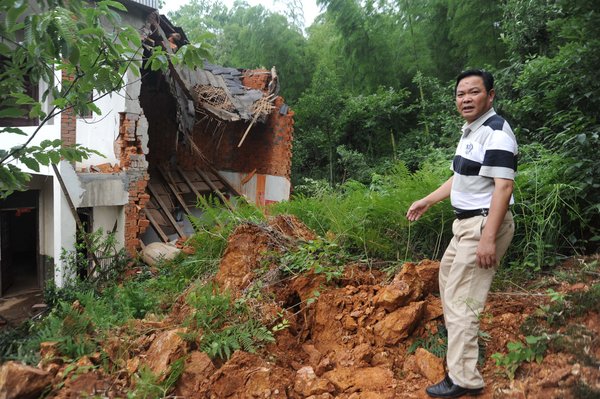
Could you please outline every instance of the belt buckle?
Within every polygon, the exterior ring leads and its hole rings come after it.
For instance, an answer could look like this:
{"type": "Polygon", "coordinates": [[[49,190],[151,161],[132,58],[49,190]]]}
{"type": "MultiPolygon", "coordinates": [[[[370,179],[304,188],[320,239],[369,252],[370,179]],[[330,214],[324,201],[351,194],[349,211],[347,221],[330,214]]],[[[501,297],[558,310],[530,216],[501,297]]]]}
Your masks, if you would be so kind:
{"type": "Polygon", "coordinates": [[[489,212],[489,209],[481,209],[481,215],[485,217],[487,217],[489,212]]]}

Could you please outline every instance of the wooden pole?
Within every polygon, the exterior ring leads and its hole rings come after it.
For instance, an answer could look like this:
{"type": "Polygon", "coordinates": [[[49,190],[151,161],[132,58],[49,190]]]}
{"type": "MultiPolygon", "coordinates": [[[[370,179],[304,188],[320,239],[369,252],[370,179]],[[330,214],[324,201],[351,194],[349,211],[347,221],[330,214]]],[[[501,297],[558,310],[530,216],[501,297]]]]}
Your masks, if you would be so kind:
{"type": "Polygon", "coordinates": [[[66,199],[73,216],[76,222],[77,227],[84,240],[88,254],[90,254],[92,258],[94,265],[88,274],[88,277],[92,275],[95,270],[100,264],[99,260],[93,250],[92,245],[81,221],[64,182],[56,164],[52,164],[53,169],[61,187],[63,193],[66,199]]]}

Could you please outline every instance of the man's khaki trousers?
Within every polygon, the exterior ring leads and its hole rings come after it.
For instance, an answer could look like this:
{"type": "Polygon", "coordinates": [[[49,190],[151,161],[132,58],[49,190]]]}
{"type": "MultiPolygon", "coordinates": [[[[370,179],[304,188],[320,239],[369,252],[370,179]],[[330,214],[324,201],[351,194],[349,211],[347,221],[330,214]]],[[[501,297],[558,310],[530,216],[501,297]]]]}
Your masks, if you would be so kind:
{"type": "MultiPolygon", "coordinates": [[[[449,375],[455,384],[465,388],[477,389],[484,386],[483,378],[477,369],[479,317],[485,303],[491,283],[497,267],[488,269],[480,268],[476,263],[476,251],[487,217],[481,216],[476,216],[471,218],[460,220],[455,220],[452,227],[454,235],[442,259],[439,274],[439,285],[445,322],[448,333],[448,348],[446,361],[449,375]]],[[[497,235],[496,244],[496,253],[498,262],[505,253],[512,239],[514,232],[514,223],[510,210],[506,215],[497,235]]]]}

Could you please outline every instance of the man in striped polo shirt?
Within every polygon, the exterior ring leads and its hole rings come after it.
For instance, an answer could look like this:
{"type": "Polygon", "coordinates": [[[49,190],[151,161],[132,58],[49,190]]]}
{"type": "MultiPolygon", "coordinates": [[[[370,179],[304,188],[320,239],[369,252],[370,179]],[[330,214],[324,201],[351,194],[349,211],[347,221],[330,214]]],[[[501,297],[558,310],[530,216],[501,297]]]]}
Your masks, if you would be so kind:
{"type": "Polygon", "coordinates": [[[509,205],[513,203],[513,184],[516,170],[517,144],[513,133],[508,123],[493,110],[493,101],[495,96],[493,76],[488,72],[479,70],[467,70],[457,77],[455,89],[456,107],[465,121],[452,166],[454,175],[429,195],[413,203],[406,214],[409,221],[415,221],[434,204],[449,197],[457,217],[452,226],[454,235],[441,261],[439,273],[439,285],[445,323],[448,333],[448,348],[446,360],[448,373],[444,380],[427,388],[426,392],[432,397],[453,398],[481,393],[485,384],[477,368],[479,315],[483,309],[491,283],[500,259],[506,251],[514,234],[514,225],[509,205]]]}

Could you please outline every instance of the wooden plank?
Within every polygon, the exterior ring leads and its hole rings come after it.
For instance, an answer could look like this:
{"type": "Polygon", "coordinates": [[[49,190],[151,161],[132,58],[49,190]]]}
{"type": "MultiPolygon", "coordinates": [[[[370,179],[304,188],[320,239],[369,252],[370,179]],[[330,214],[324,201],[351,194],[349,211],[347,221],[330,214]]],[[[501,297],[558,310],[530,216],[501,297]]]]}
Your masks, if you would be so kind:
{"type": "Polygon", "coordinates": [[[195,170],[206,183],[207,184],[208,184],[212,191],[214,191],[217,195],[229,209],[233,210],[233,208],[229,201],[218,188],[214,185],[212,181],[202,170],[197,167],[196,166],[195,170]]]}
{"type": "Polygon", "coordinates": [[[158,167],[159,171],[165,181],[170,189],[172,193],[176,198],[179,203],[183,208],[188,215],[192,215],[190,211],[185,203],[185,202],[175,187],[171,177],[170,178],[170,173],[165,172],[162,167],[158,167]]]}
{"type": "Polygon", "coordinates": [[[169,221],[180,237],[184,237],[185,235],[183,231],[179,225],[175,220],[172,215],[169,209],[160,197],[154,187],[154,184],[148,183],[148,187],[151,193],[162,209],[164,213],[167,217],[169,221]]]}
{"type": "Polygon", "coordinates": [[[199,168],[195,168],[196,171],[204,181],[209,186],[212,191],[214,191],[221,200],[229,209],[233,210],[233,207],[225,195],[217,188],[209,177],[199,168]]]}
{"type": "Polygon", "coordinates": [[[246,184],[246,183],[252,179],[252,178],[256,173],[256,168],[255,168],[243,178],[240,183],[242,186],[246,184]]]}
{"type": "Polygon", "coordinates": [[[257,205],[265,206],[266,179],[266,176],[262,174],[258,174],[257,176],[256,183],[256,191],[255,196],[256,194],[255,200],[257,205]]]}
{"type": "Polygon", "coordinates": [[[208,164],[208,166],[210,170],[217,178],[219,180],[224,184],[231,193],[238,197],[244,198],[241,193],[237,191],[229,181],[216,170],[212,165],[208,164]]]}
{"type": "Polygon", "coordinates": [[[145,213],[152,226],[159,235],[162,241],[166,243],[169,242],[168,236],[166,235],[158,223],[154,218],[149,211],[145,210],[145,213]]]}
{"type": "Polygon", "coordinates": [[[196,198],[203,196],[201,194],[192,183],[186,173],[177,166],[176,168],[177,172],[181,175],[184,180],[188,185],[192,191],[196,196],[196,198]]]}
{"type": "Polygon", "coordinates": [[[180,194],[187,194],[192,192],[189,187],[185,182],[179,182],[175,185],[178,190],[180,194]]]}

